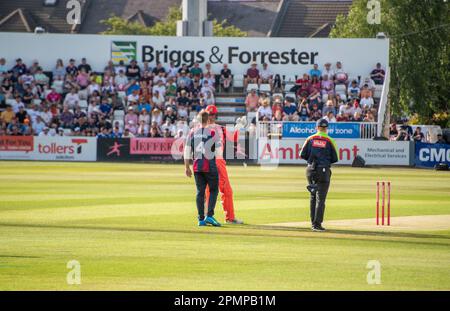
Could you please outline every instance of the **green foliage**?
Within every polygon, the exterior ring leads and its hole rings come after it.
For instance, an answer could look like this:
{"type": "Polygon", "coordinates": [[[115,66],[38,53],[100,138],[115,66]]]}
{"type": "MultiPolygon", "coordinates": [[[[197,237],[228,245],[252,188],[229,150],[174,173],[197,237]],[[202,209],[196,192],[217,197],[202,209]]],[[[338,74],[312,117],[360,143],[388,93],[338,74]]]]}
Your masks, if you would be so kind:
{"type": "Polygon", "coordinates": [[[417,113],[421,123],[435,122],[434,114],[443,111],[448,111],[448,104],[450,96],[450,51],[448,43],[450,38],[450,18],[449,5],[443,0],[380,0],[382,13],[380,25],[368,25],[366,18],[369,11],[366,7],[368,0],[354,0],[348,17],[339,16],[330,36],[334,38],[350,38],[363,37],[374,38],[378,32],[384,32],[390,39],[390,60],[391,74],[390,97],[393,112],[398,115],[417,113]]]}
{"type": "MultiPolygon", "coordinates": [[[[165,36],[176,36],[176,22],[182,19],[182,11],[177,7],[171,7],[165,20],[160,22],[156,22],[153,26],[147,27],[137,22],[129,22],[121,17],[113,16],[105,20],[100,21],[109,27],[103,34],[128,35],[142,35],[165,36]]],[[[215,19],[213,21],[213,34],[217,37],[243,37],[247,35],[247,33],[232,25],[228,25],[226,20],[220,22],[215,19]]]]}

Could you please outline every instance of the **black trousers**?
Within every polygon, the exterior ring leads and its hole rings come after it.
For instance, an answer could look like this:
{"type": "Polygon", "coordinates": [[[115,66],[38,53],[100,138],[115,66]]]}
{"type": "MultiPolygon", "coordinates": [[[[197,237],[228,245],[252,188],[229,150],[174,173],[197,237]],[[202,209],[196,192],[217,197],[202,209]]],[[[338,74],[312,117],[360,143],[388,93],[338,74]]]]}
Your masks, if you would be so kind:
{"type": "Polygon", "coordinates": [[[195,172],[194,176],[197,189],[196,202],[198,213],[198,220],[204,220],[205,216],[205,194],[206,186],[209,186],[210,196],[209,196],[207,216],[213,216],[218,194],[218,181],[219,179],[218,172],[207,172],[209,173],[201,172],[195,172]]]}
{"type": "Polygon", "coordinates": [[[323,221],[325,209],[325,203],[330,183],[331,175],[331,171],[329,167],[318,167],[314,170],[308,166],[306,170],[306,176],[309,184],[313,184],[317,185],[317,190],[315,193],[311,193],[310,198],[310,212],[311,222],[313,226],[320,226],[323,221]]]}

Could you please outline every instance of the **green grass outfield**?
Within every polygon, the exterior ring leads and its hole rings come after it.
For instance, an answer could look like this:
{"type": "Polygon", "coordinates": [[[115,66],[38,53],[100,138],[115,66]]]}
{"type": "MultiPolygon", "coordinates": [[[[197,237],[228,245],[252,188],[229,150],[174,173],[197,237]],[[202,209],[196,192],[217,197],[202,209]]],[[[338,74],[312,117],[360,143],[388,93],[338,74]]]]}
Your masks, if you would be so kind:
{"type": "MultiPolygon", "coordinates": [[[[262,224],[308,220],[308,195],[305,189],[304,167],[284,167],[271,171],[256,167],[230,166],[229,173],[234,188],[236,214],[249,225],[197,228],[194,202],[195,188],[193,180],[184,177],[183,165],[22,162],[0,162],[0,290],[323,290],[450,290],[450,231],[384,232],[380,230],[330,230],[324,233],[314,233],[306,228],[270,228],[262,224]],[[68,285],[66,281],[67,263],[72,259],[81,263],[81,285],[68,285]],[[381,285],[367,285],[368,260],[378,260],[381,264],[381,285]]],[[[367,168],[363,169],[336,167],[333,172],[333,179],[327,203],[326,220],[370,218],[375,216],[375,181],[385,179],[392,181],[392,216],[450,214],[450,173],[427,170],[387,168],[367,168]]],[[[222,207],[218,204],[216,211],[218,220],[223,221],[222,207]]]]}

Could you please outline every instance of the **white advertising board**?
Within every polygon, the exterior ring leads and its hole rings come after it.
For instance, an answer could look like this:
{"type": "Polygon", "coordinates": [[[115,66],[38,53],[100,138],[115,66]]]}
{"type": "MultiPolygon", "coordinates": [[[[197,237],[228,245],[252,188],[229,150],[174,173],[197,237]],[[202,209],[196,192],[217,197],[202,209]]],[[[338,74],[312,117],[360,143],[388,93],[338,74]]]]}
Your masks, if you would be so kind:
{"type": "Polygon", "coordinates": [[[61,58],[67,66],[69,58],[74,58],[79,64],[81,57],[86,57],[90,65],[97,71],[102,71],[110,59],[116,62],[122,59],[127,63],[131,59],[135,59],[140,63],[147,60],[153,67],[158,60],[166,66],[172,61],[177,65],[185,63],[190,65],[198,61],[202,66],[207,62],[211,63],[214,70],[219,70],[225,62],[234,73],[245,73],[251,62],[255,61],[259,64],[267,62],[272,73],[293,75],[307,73],[315,62],[322,68],[325,62],[332,62],[341,61],[345,69],[351,77],[364,76],[369,74],[377,62],[387,67],[389,56],[389,39],[339,39],[317,38],[243,38],[221,37],[170,37],[99,35],[7,33],[0,33],[0,54],[7,59],[7,64],[12,67],[16,58],[21,57],[26,64],[30,64],[35,59],[39,60],[41,66],[48,70],[52,70],[57,59],[61,58]]]}
{"type": "MultiPolygon", "coordinates": [[[[410,166],[410,156],[411,158],[410,142],[400,141],[399,142],[387,141],[357,140],[355,139],[335,139],[339,150],[340,161],[336,164],[345,165],[351,165],[357,155],[361,156],[366,162],[367,165],[381,165],[410,166]]],[[[300,152],[305,139],[293,139],[271,140],[263,138],[259,140],[258,153],[258,163],[263,164],[307,164],[304,160],[300,159],[300,152]]]]}
{"type": "MultiPolygon", "coordinates": [[[[95,137],[33,137],[33,147],[26,151],[19,150],[12,148],[9,150],[0,150],[0,160],[32,160],[55,161],[96,161],[97,155],[97,141],[95,137]]],[[[9,144],[13,144],[12,138],[9,136],[9,144]]]]}

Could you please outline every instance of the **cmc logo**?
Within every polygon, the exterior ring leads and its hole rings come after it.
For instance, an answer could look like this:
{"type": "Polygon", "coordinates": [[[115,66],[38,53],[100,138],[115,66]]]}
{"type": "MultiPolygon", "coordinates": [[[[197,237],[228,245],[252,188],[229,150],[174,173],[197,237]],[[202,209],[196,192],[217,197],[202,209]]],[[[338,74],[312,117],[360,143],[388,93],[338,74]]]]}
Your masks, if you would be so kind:
{"type": "Polygon", "coordinates": [[[443,162],[450,162],[450,149],[440,148],[421,148],[419,152],[419,157],[420,161],[443,162]]]}
{"type": "Polygon", "coordinates": [[[88,142],[87,139],[81,139],[77,138],[79,139],[71,139],[71,145],[60,144],[56,142],[53,142],[48,144],[44,144],[40,143],[38,146],[38,151],[39,153],[48,154],[66,154],[71,155],[75,153],[80,154],[82,153],[82,145],[88,142]]]}

